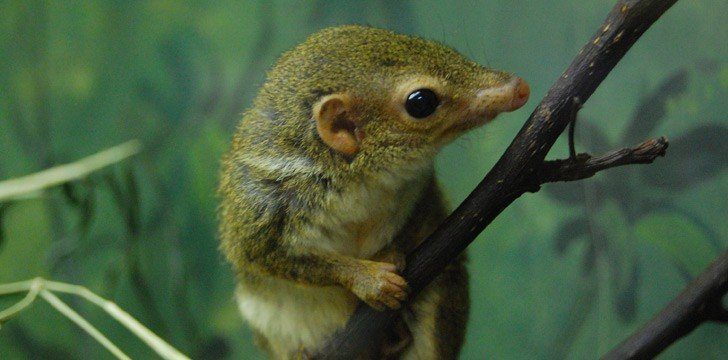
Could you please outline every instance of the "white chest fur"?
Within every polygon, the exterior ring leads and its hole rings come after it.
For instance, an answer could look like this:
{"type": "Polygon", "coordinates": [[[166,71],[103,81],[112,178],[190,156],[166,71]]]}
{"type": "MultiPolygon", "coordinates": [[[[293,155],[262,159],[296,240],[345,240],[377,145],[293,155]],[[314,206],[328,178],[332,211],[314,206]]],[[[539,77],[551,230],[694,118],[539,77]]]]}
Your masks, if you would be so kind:
{"type": "MultiPolygon", "coordinates": [[[[353,182],[340,192],[331,192],[320,210],[313,214],[308,225],[291,234],[290,241],[358,258],[369,258],[391,242],[407,221],[417,200],[430,179],[426,172],[421,176],[407,177],[387,174],[374,179],[353,182]]],[[[269,277],[264,279],[266,291],[258,291],[241,282],[236,296],[241,313],[256,330],[264,334],[273,347],[284,352],[277,357],[286,357],[285,352],[294,351],[302,347],[311,347],[319,344],[338,328],[343,325],[356,306],[358,299],[346,289],[337,286],[325,287],[298,286],[290,281],[269,277]]]]}
{"type": "Polygon", "coordinates": [[[307,246],[312,246],[359,258],[369,258],[390,243],[401,229],[411,214],[412,209],[428,180],[426,177],[411,179],[402,179],[392,175],[383,175],[375,178],[356,182],[351,184],[338,193],[330,192],[323,208],[312,216],[311,224],[302,229],[299,240],[305,242],[307,246]]]}

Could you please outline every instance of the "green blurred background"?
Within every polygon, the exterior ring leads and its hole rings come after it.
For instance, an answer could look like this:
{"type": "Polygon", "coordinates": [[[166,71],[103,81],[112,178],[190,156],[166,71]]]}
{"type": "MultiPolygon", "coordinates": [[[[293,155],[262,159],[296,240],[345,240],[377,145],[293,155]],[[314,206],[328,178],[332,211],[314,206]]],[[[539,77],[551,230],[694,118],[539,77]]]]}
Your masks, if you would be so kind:
{"type": "MultiPolygon", "coordinates": [[[[197,359],[261,358],[234,307],[232,272],[217,250],[215,191],[220,154],[226,149],[235,125],[264,78],[264,72],[280,54],[317,29],[334,24],[363,23],[442,41],[481,63],[519,74],[532,84],[532,100],[527,106],[455,142],[438,157],[439,176],[453,205],[462,200],[497,159],[545,92],[599,25],[613,4],[613,0],[373,1],[0,1],[0,179],[12,178],[71,161],[133,138],[142,140],[146,148],[141,155],[69,185],[47,191],[42,198],[0,204],[0,284],[39,276],[83,285],[118,304],[184,352],[197,359]]],[[[524,195],[498,218],[469,249],[473,305],[463,359],[595,358],[605,353],[666,303],[728,244],[728,122],[724,113],[728,91],[728,1],[686,0],[678,2],[635,46],[582,109],[577,130],[578,149],[599,152],[636,143],[647,138],[666,134],[671,140],[668,156],[652,165],[610,170],[588,180],[564,185],[546,185],[540,193],[524,195]]],[[[111,357],[101,346],[41,301],[0,328],[0,358],[97,359],[111,357]]],[[[667,359],[712,359],[728,353],[728,327],[706,324],[664,353],[667,359]]],[[[146,346],[95,308],[80,300],[62,297],[134,358],[155,358],[146,346]]],[[[556,144],[551,157],[568,155],[564,140],[556,144]]],[[[21,298],[0,297],[0,310],[21,298]]]]}

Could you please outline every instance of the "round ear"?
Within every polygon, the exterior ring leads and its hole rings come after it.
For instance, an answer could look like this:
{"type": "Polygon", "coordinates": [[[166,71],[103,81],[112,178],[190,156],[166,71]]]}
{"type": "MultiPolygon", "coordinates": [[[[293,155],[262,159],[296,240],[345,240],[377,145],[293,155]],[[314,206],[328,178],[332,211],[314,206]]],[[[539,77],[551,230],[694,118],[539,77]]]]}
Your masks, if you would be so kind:
{"type": "Polygon", "coordinates": [[[339,93],[323,96],[313,107],[313,116],[317,123],[317,130],[319,135],[323,142],[336,151],[347,156],[353,156],[359,151],[360,141],[362,137],[351,116],[351,100],[348,95],[339,93]]]}

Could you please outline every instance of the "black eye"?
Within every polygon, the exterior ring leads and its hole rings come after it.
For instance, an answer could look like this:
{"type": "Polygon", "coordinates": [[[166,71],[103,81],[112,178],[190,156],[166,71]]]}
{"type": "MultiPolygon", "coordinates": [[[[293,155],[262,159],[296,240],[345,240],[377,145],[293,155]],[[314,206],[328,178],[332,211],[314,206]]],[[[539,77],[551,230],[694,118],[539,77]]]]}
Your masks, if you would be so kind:
{"type": "Polygon", "coordinates": [[[415,118],[424,118],[432,114],[436,109],[439,104],[439,100],[435,92],[429,89],[418,89],[409,94],[405,103],[405,108],[409,115],[415,118]]]}

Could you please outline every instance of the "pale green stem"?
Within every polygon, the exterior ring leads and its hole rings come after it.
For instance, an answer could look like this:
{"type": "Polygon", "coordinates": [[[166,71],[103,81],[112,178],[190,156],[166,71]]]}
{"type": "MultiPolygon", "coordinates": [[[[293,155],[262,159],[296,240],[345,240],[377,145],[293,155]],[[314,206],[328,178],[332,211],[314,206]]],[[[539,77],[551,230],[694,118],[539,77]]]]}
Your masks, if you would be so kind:
{"type": "Polygon", "coordinates": [[[40,296],[48,302],[52,306],[62,314],[75,323],[119,359],[126,360],[132,360],[115,345],[91,324],[61,300],[50,292],[46,290],[40,291],[40,296]]]}
{"type": "MultiPolygon", "coordinates": [[[[162,359],[177,360],[189,360],[189,358],[177,350],[155,334],[114,303],[99,296],[82,286],[50,281],[41,278],[37,278],[32,280],[0,285],[0,295],[29,291],[28,295],[18,303],[0,313],[0,322],[14,315],[19,311],[30,305],[35,297],[31,292],[39,293],[43,298],[50,302],[49,297],[61,301],[48,290],[79,296],[99,307],[138,337],[155,351],[162,359]]],[[[51,303],[58,310],[82,327],[84,327],[58,307],[51,303]]],[[[84,329],[101,343],[101,340],[95,336],[85,327],[84,329]]],[[[73,313],[80,318],[72,309],[68,308],[73,313]]],[[[61,302],[62,306],[67,308],[66,304],[61,302]]],[[[108,346],[104,345],[108,349],[113,352],[108,346]]],[[[82,318],[84,322],[89,323],[82,318]]]]}
{"type": "Polygon", "coordinates": [[[137,140],[132,140],[114,147],[110,148],[71,163],[57,166],[32,174],[17,178],[6,180],[0,182],[0,201],[6,201],[21,198],[30,194],[38,193],[44,189],[86,177],[89,174],[102,168],[121,161],[140,152],[142,143],[137,140]]]}
{"type": "Polygon", "coordinates": [[[4,285],[0,285],[0,295],[10,293],[14,293],[28,290],[26,289],[22,289],[18,291],[14,291],[4,292],[3,290],[12,289],[14,288],[7,285],[15,285],[17,290],[17,285],[28,286],[30,287],[27,294],[22,300],[8,308],[0,312],[0,325],[27,307],[31,305],[36,298],[43,285],[42,279],[36,278],[36,279],[29,281],[19,283],[4,285]]]}
{"type": "Polygon", "coordinates": [[[77,295],[85,299],[98,306],[128,329],[154,350],[159,355],[165,359],[182,359],[189,360],[189,358],[181,353],[139,322],[129,314],[123,310],[114,303],[100,297],[83,286],[62,283],[50,281],[46,281],[46,286],[49,290],[77,295]]]}
{"type": "Polygon", "coordinates": [[[16,293],[29,291],[32,287],[34,282],[37,282],[43,285],[44,281],[42,278],[35,278],[35,279],[17,282],[4,284],[0,284],[0,295],[3,295],[16,293]]]}

